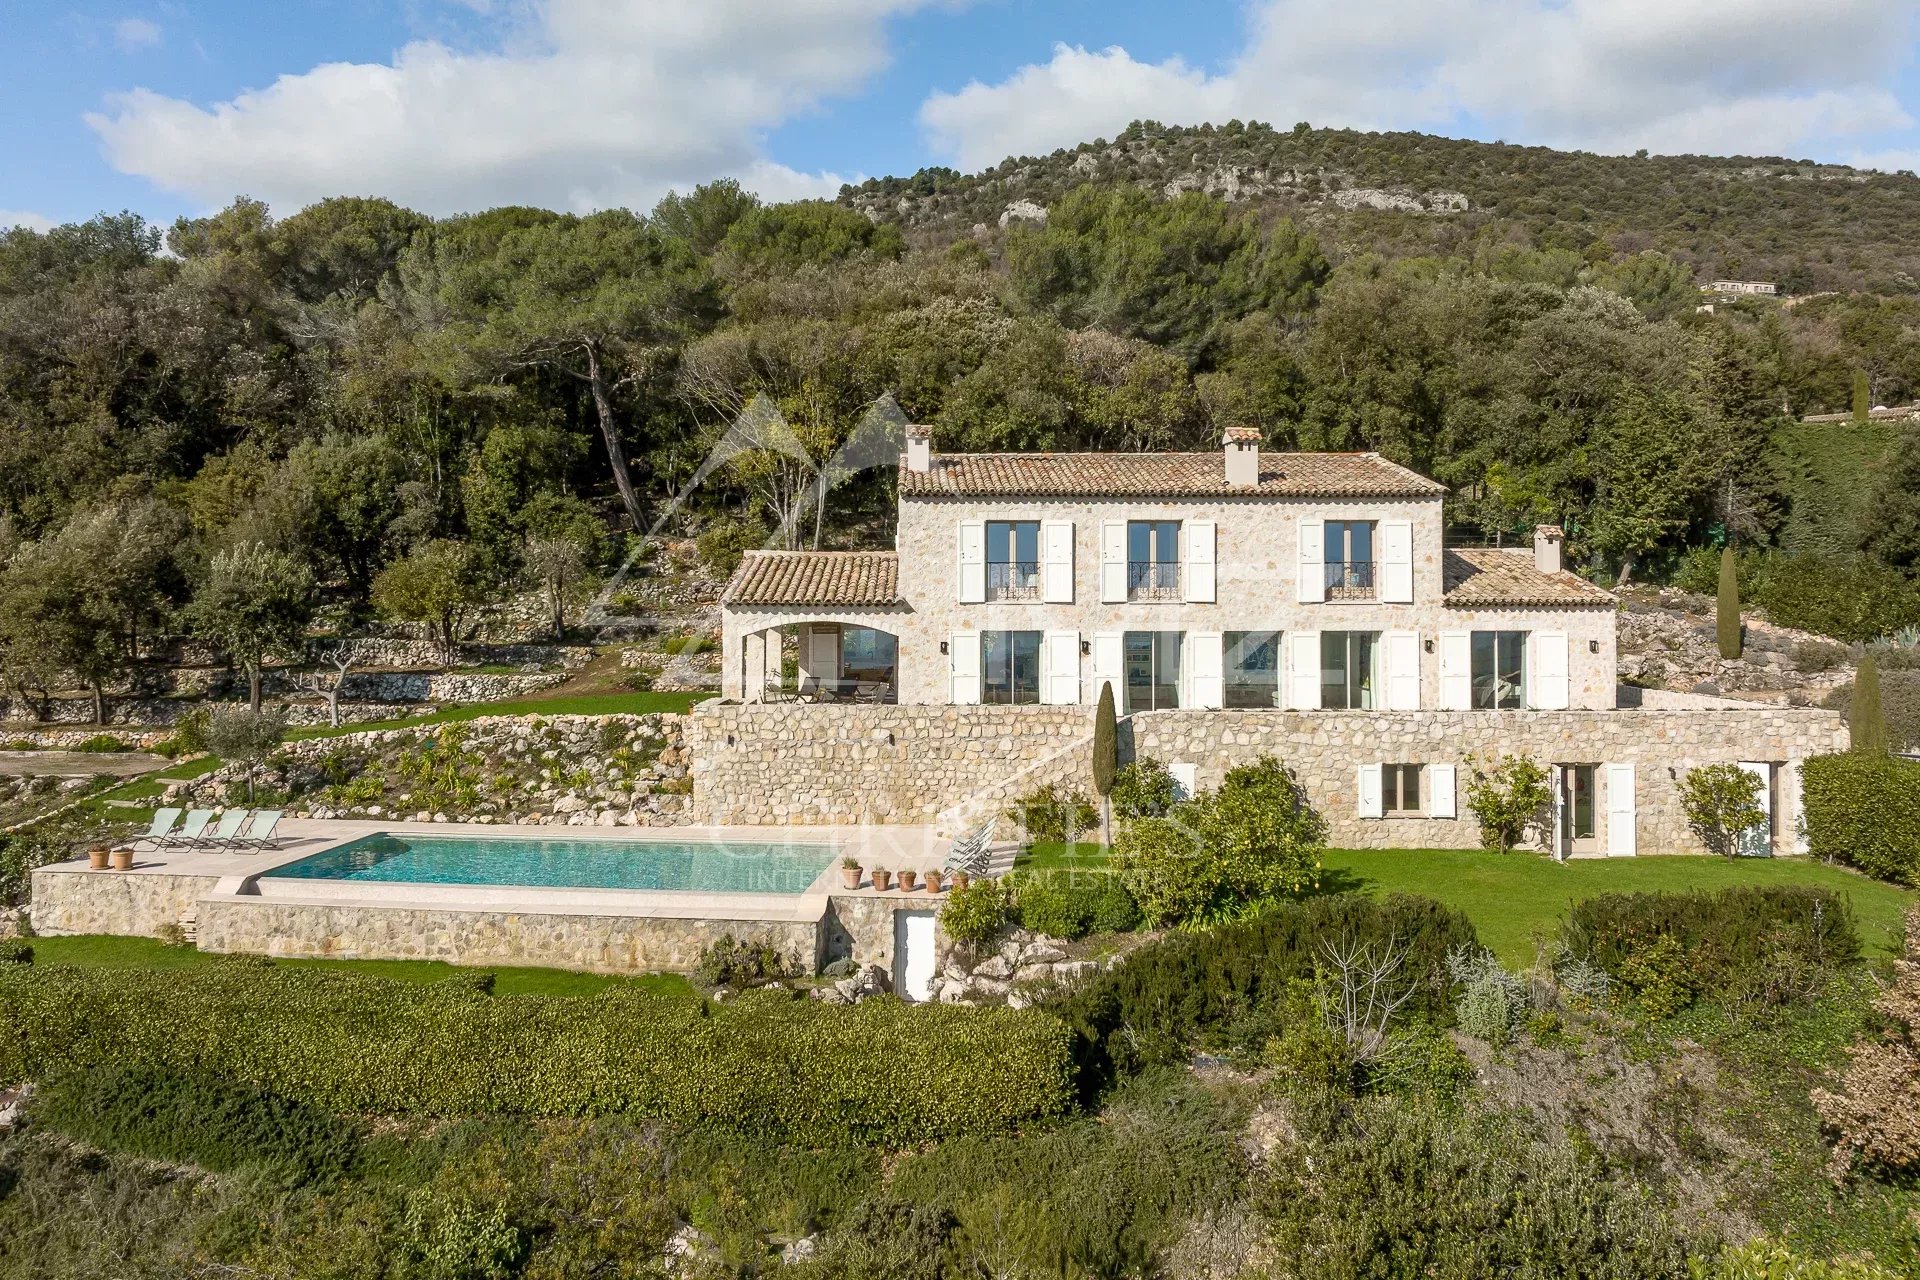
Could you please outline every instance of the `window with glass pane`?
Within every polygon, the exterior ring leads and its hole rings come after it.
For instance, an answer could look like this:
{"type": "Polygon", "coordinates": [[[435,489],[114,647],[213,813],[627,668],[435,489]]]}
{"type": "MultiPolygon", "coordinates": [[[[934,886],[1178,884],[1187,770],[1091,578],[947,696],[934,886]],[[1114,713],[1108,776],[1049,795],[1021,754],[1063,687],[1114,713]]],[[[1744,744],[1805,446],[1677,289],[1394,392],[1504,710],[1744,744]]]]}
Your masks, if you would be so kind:
{"type": "Polygon", "coordinates": [[[1130,521],[1128,525],[1128,574],[1129,600],[1177,599],[1181,597],[1180,570],[1180,521],[1130,521]]]}
{"type": "Polygon", "coordinates": [[[984,631],[982,635],[982,701],[988,703],[1038,703],[1040,699],[1040,653],[1043,633],[1038,631],[984,631]]]}
{"type": "Polygon", "coordinates": [[[1038,521],[990,521],[986,523],[987,596],[988,600],[1039,600],[1041,593],[1041,571],[1039,546],[1040,526],[1038,521]]]}
{"type": "Polygon", "coordinates": [[[1421,778],[1423,766],[1416,764],[1390,764],[1382,766],[1382,808],[1384,813],[1415,814],[1421,812],[1421,778]]]}
{"type": "Polygon", "coordinates": [[[1324,554],[1326,582],[1330,598],[1369,598],[1373,595],[1375,579],[1374,554],[1374,521],[1327,521],[1324,526],[1324,554]]]}
{"type": "Polygon", "coordinates": [[[1279,705],[1279,668],[1281,633],[1276,631],[1228,632],[1224,634],[1224,705],[1229,708],[1270,707],[1279,705]]]}
{"type": "Polygon", "coordinates": [[[1379,632],[1321,632],[1322,663],[1321,680],[1321,707],[1329,709],[1375,709],[1379,684],[1376,671],[1379,632]]]}
{"type": "Polygon", "coordinates": [[[1562,819],[1563,835],[1568,841],[1593,839],[1596,833],[1595,810],[1595,786],[1597,765],[1575,765],[1565,766],[1563,773],[1562,819]]]}
{"type": "Polygon", "coordinates": [[[896,664],[897,642],[893,635],[876,629],[860,627],[845,627],[842,632],[841,653],[841,672],[846,678],[862,681],[892,681],[896,664]]]}
{"type": "Polygon", "coordinates": [[[1473,705],[1481,709],[1520,709],[1524,706],[1526,633],[1519,631],[1475,631],[1471,640],[1471,670],[1473,705]]]}
{"type": "Polygon", "coordinates": [[[1130,632],[1123,635],[1126,693],[1127,712],[1175,708],[1179,705],[1178,693],[1183,632],[1130,632]]]}

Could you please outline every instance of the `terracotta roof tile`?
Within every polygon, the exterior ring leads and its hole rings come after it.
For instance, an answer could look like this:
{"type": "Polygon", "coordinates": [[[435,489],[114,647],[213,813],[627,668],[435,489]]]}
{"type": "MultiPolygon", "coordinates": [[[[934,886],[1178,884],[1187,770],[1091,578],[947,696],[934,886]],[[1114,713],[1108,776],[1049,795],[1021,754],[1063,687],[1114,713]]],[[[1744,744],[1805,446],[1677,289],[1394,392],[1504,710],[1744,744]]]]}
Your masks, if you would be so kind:
{"type": "Polygon", "coordinates": [[[1259,460],[1259,480],[1255,486],[1229,486],[1225,481],[1224,453],[1216,451],[1201,453],[936,454],[927,472],[899,471],[900,495],[911,498],[970,497],[1066,497],[1435,498],[1445,493],[1444,486],[1373,453],[1309,453],[1263,452],[1259,460]]]}
{"type": "Polygon", "coordinates": [[[897,555],[893,552],[843,551],[815,552],[749,551],[723,593],[722,604],[728,606],[888,607],[899,604],[897,555]]]}
{"type": "Polygon", "coordinates": [[[1445,605],[1454,608],[1513,606],[1612,606],[1616,600],[1610,593],[1568,571],[1544,575],[1535,568],[1532,549],[1462,548],[1446,550],[1444,563],[1445,605]]]}

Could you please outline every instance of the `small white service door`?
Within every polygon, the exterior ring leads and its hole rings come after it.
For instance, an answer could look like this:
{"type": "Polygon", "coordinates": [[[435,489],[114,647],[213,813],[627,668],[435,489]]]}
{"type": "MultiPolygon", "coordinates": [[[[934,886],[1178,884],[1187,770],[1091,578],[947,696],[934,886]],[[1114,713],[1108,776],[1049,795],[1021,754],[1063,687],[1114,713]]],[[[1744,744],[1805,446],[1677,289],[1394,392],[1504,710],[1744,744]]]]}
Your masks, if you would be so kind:
{"type": "Polygon", "coordinates": [[[935,913],[930,911],[901,911],[895,913],[894,987],[897,995],[910,1003],[930,1000],[936,969],[935,913]]]}

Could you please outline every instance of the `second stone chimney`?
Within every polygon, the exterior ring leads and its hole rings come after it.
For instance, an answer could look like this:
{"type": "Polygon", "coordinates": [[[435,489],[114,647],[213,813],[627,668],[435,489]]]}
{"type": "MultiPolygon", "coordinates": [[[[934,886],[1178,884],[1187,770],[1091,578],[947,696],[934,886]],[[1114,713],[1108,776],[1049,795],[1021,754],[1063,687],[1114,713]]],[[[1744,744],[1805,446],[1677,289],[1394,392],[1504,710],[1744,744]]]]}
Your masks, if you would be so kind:
{"type": "Polygon", "coordinates": [[[1562,570],[1562,544],[1564,536],[1562,527],[1553,525],[1540,525],[1535,528],[1534,545],[1535,567],[1540,574],[1555,574],[1562,570]]]}
{"type": "Polygon", "coordinates": [[[1258,484],[1261,434],[1258,428],[1239,426],[1226,428],[1223,439],[1225,476],[1226,485],[1233,487],[1251,487],[1258,484]]]}
{"type": "Polygon", "coordinates": [[[906,468],[910,471],[923,473],[931,471],[931,427],[921,424],[911,424],[906,427],[906,468]]]}

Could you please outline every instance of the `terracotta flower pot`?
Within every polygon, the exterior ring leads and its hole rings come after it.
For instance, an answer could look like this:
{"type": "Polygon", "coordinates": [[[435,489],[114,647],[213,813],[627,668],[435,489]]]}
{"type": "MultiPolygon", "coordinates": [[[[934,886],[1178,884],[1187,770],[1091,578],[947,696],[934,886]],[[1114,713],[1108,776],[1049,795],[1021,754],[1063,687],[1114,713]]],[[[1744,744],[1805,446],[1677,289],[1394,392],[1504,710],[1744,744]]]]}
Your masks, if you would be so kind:
{"type": "Polygon", "coordinates": [[[938,894],[943,891],[942,872],[936,869],[927,871],[924,878],[926,891],[931,894],[938,894]]]}
{"type": "Polygon", "coordinates": [[[860,885],[862,877],[862,869],[858,864],[853,865],[843,865],[841,869],[842,874],[843,888],[850,890],[857,889],[860,885]]]}
{"type": "Polygon", "coordinates": [[[109,867],[109,848],[103,845],[91,848],[89,852],[89,865],[91,870],[103,870],[109,867]]]}
{"type": "Polygon", "coordinates": [[[970,876],[966,871],[956,870],[951,873],[949,888],[955,892],[967,889],[970,883],[970,876]]]}
{"type": "Polygon", "coordinates": [[[872,870],[873,887],[879,891],[888,891],[891,887],[893,874],[890,869],[877,867],[872,870]]]}
{"type": "Polygon", "coordinates": [[[111,868],[116,871],[129,871],[133,868],[134,854],[132,848],[119,848],[111,851],[111,868]]]}
{"type": "Polygon", "coordinates": [[[899,873],[900,888],[904,892],[912,892],[916,887],[918,873],[912,869],[902,869],[899,873]]]}

